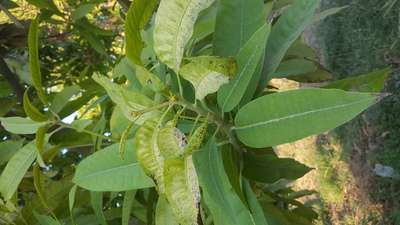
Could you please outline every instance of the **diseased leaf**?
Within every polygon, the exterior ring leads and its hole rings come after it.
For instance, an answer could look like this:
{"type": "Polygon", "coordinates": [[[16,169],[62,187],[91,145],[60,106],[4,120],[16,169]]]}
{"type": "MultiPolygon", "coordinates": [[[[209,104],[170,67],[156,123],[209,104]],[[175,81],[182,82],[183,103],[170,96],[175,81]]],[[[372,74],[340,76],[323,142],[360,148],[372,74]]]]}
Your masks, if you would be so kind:
{"type": "Polygon", "coordinates": [[[94,80],[105,88],[108,94],[111,99],[122,111],[126,118],[135,123],[139,124],[143,123],[147,119],[153,117],[159,113],[154,111],[142,114],[140,112],[150,107],[154,104],[152,100],[138,92],[131,91],[123,87],[112,82],[105,77],[98,75],[94,75],[93,78],[94,80]],[[140,119],[137,118],[140,117],[140,119]]]}
{"type": "Polygon", "coordinates": [[[313,23],[314,13],[320,2],[320,0],[299,0],[296,1],[286,9],[273,27],[267,43],[266,51],[266,55],[264,63],[263,75],[261,78],[258,88],[258,94],[266,87],[268,80],[272,78],[273,73],[275,72],[290,46],[294,43],[304,30],[308,26],[313,23]]]}
{"type": "Polygon", "coordinates": [[[29,66],[32,78],[33,84],[41,101],[45,104],[47,104],[47,100],[42,84],[42,77],[40,68],[39,53],[39,34],[38,36],[39,28],[39,19],[35,18],[31,23],[29,30],[28,38],[29,58],[29,66]]]}
{"type": "Polygon", "coordinates": [[[140,66],[136,66],[136,77],[142,86],[143,87],[147,87],[153,91],[156,92],[160,92],[165,88],[163,84],[159,78],[154,74],[149,71],[145,68],[140,66]]]}
{"type": "Polygon", "coordinates": [[[254,34],[239,52],[236,58],[239,68],[238,76],[226,85],[224,85],[218,93],[218,103],[221,108],[224,112],[228,112],[234,109],[234,107],[238,105],[245,93],[251,81],[253,76],[256,76],[257,67],[263,55],[267,39],[270,29],[270,25],[266,24],[254,33],[254,34]]]}
{"type": "Polygon", "coordinates": [[[8,131],[15,134],[32,134],[36,133],[39,128],[46,125],[48,123],[46,122],[36,122],[28,118],[18,117],[9,117],[3,118],[5,117],[0,117],[1,125],[8,131]]]}
{"type": "Polygon", "coordinates": [[[157,203],[156,210],[155,215],[156,213],[155,221],[156,225],[178,225],[178,223],[176,220],[172,210],[169,204],[165,198],[164,196],[159,196],[158,202],[157,203]]]}
{"type": "Polygon", "coordinates": [[[30,142],[23,147],[16,153],[14,155],[10,160],[3,171],[0,177],[0,192],[4,200],[10,200],[16,191],[20,183],[36,157],[35,142],[30,142]]]}
{"type": "Polygon", "coordinates": [[[202,56],[204,57],[191,58],[189,63],[183,66],[180,71],[181,75],[193,85],[195,89],[196,94],[196,98],[200,100],[204,99],[207,95],[218,91],[220,87],[224,84],[228,83],[231,78],[236,74],[236,64],[234,60],[230,58],[224,58],[209,56],[202,56]]]}
{"type": "Polygon", "coordinates": [[[79,164],[72,182],[86,189],[93,191],[122,191],[152,187],[154,185],[151,179],[145,175],[142,169],[136,160],[135,150],[132,145],[128,145],[126,151],[126,156],[125,160],[121,160],[119,153],[119,144],[115,144],[97,152],[86,158],[79,164]]]}
{"type": "Polygon", "coordinates": [[[312,169],[292,159],[288,158],[279,158],[273,154],[257,155],[250,153],[245,153],[244,158],[243,175],[248,178],[252,180],[264,183],[274,183],[280,179],[295,180],[302,177],[312,169]]]}
{"type": "Polygon", "coordinates": [[[210,139],[207,145],[200,151],[196,152],[193,156],[196,169],[199,179],[199,181],[205,203],[210,210],[215,225],[254,225],[254,222],[250,212],[237,195],[231,186],[223,166],[221,153],[217,147],[214,139],[210,139]]]}
{"type": "Polygon", "coordinates": [[[386,69],[374,71],[368,74],[352,77],[332,82],[327,85],[321,87],[323,88],[332,89],[341,89],[347,91],[371,92],[380,92],[385,84],[385,81],[391,72],[391,68],[386,68],[386,69]]]}
{"type": "Polygon", "coordinates": [[[193,34],[195,23],[199,13],[210,6],[214,0],[161,0],[159,8],[156,15],[154,33],[154,49],[160,60],[176,72],[179,71],[184,53],[185,46],[193,34]]]}
{"type": "Polygon", "coordinates": [[[92,207],[96,216],[98,222],[103,225],[108,225],[106,218],[103,211],[103,193],[101,192],[97,192],[91,191],[90,194],[91,198],[90,199],[92,207]]]}
{"type": "Polygon", "coordinates": [[[145,122],[138,130],[134,139],[134,144],[136,151],[136,155],[139,163],[144,169],[147,174],[155,179],[157,183],[157,187],[159,194],[163,194],[165,190],[164,184],[163,167],[164,160],[161,156],[161,153],[157,141],[159,133],[159,125],[157,119],[153,119],[145,122]]]}
{"type": "Polygon", "coordinates": [[[135,0],[131,5],[127,13],[125,22],[126,42],[126,55],[129,60],[133,63],[138,65],[142,65],[141,56],[142,51],[144,47],[144,44],[141,35],[141,30],[143,30],[150,20],[155,9],[156,9],[158,2],[157,0],[135,0]]]}
{"type": "Polygon", "coordinates": [[[197,224],[198,213],[199,213],[198,205],[200,201],[200,193],[197,175],[192,159],[192,156],[189,157],[165,160],[164,168],[165,190],[165,195],[169,203],[177,221],[183,225],[188,225],[197,224]]]}
{"type": "Polygon", "coordinates": [[[334,128],[350,120],[375,102],[375,96],[365,93],[346,92],[341,90],[315,89],[297,89],[264,96],[252,101],[240,109],[235,118],[235,131],[239,139],[245,144],[251,147],[260,148],[272,146],[290,142],[315,134],[321,133],[334,128]]]}
{"type": "Polygon", "coordinates": [[[42,113],[34,106],[32,104],[30,101],[28,94],[28,90],[26,90],[24,94],[23,101],[23,107],[26,114],[28,116],[33,120],[39,122],[43,122],[48,120],[47,116],[42,113]]]}
{"type": "Polygon", "coordinates": [[[214,52],[216,55],[226,57],[231,56],[235,56],[256,31],[265,23],[266,17],[264,10],[264,0],[254,0],[250,1],[246,0],[220,0],[218,7],[213,44],[214,48],[214,52]]]}

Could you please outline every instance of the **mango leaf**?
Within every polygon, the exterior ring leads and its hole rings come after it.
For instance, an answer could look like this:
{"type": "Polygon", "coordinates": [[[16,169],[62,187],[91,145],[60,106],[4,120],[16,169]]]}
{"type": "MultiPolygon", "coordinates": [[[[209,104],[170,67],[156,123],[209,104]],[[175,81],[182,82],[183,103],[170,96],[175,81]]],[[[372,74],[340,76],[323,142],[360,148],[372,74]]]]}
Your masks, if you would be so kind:
{"type": "Polygon", "coordinates": [[[199,213],[198,205],[200,201],[200,192],[199,187],[198,180],[195,168],[193,164],[192,156],[188,156],[190,157],[171,159],[165,160],[164,168],[165,190],[165,195],[169,203],[177,221],[181,224],[189,225],[190,224],[197,224],[198,213],[199,213]]]}
{"type": "Polygon", "coordinates": [[[156,210],[155,215],[156,213],[155,222],[158,225],[178,225],[178,223],[175,218],[172,210],[169,204],[165,198],[164,196],[159,196],[158,202],[157,203],[156,210]]]}
{"type": "Polygon", "coordinates": [[[60,14],[59,10],[58,9],[52,0],[27,0],[27,2],[39,8],[40,9],[47,9],[57,13],[60,14]]]}
{"type": "Polygon", "coordinates": [[[124,196],[122,213],[121,220],[121,225],[129,225],[129,221],[132,210],[133,201],[134,201],[136,193],[136,190],[131,190],[133,191],[126,191],[124,196]]]}
{"type": "Polygon", "coordinates": [[[199,13],[210,6],[214,0],[161,0],[159,8],[156,15],[154,33],[154,49],[160,60],[176,72],[179,71],[184,53],[185,46],[193,34],[195,23],[199,13]]]}
{"type": "Polygon", "coordinates": [[[108,225],[106,218],[103,211],[103,192],[99,192],[91,191],[90,194],[91,198],[90,199],[92,207],[96,216],[98,222],[103,225],[108,225]]]}
{"type": "Polygon", "coordinates": [[[240,109],[235,118],[235,130],[238,137],[243,143],[251,147],[260,148],[272,146],[290,142],[315,134],[321,133],[334,128],[350,120],[358,114],[370,106],[375,103],[376,98],[372,94],[347,92],[341,90],[315,89],[298,89],[264,96],[252,101],[240,109]]]}
{"type": "Polygon", "coordinates": [[[280,179],[295,180],[302,177],[312,169],[292,159],[288,158],[279,158],[273,154],[257,155],[250,153],[246,153],[244,156],[244,160],[243,175],[249,179],[260,182],[267,183],[274,183],[280,179]]]}
{"type": "Polygon", "coordinates": [[[93,122],[92,120],[82,119],[80,120],[75,120],[71,123],[71,127],[76,130],[76,131],[81,132],[93,122]]]}
{"type": "Polygon", "coordinates": [[[152,100],[145,96],[140,93],[133,91],[131,91],[121,86],[114,83],[105,77],[98,75],[94,75],[93,78],[95,81],[105,88],[108,94],[111,99],[122,111],[126,118],[139,124],[143,123],[147,118],[152,117],[158,113],[156,112],[151,112],[138,115],[137,113],[148,108],[152,106],[153,104],[152,100]],[[141,119],[137,120],[139,115],[141,119]]]}
{"type": "Polygon", "coordinates": [[[151,119],[144,122],[141,126],[137,131],[134,140],[134,145],[136,150],[136,154],[138,161],[148,175],[154,178],[157,182],[157,186],[159,194],[163,194],[165,190],[164,183],[163,168],[163,159],[159,148],[157,142],[159,131],[159,125],[157,119],[151,119]]]}
{"type": "Polygon", "coordinates": [[[141,66],[136,66],[136,77],[140,83],[143,87],[147,87],[153,91],[156,92],[160,92],[165,88],[163,84],[159,78],[154,74],[149,71],[145,68],[141,66]]]}
{"type": "Polygon", "coordinates": [[[89,4],[82,4],[77,7],[71,14],[71,17],[73,21],[76,21],[84,17],[93,10],[96,5],[92,3],[87,3],[89,4]]]}
{"type": "Polygon", "coordinates": [[[258,88],[259,94],[266,86],[268,80],[272,78],[273,73],[275,72],[288,49],[297,39],[309,24],[313,23],[314,13],[320,2],[320,0],[299,0],[296,1],[286,9],[273,27],[267,43],[266,52],[266,56],[264,62],[264,68],[258,88]]]}
{"type": "Polygon", "coordinates": [[[231,56],[235,56],[239,51],[248,41],[257,30],[265,23],[266,17],[264,10],[264,0],[254,0],[250,1],[246,0],[220,0],[218,7],[213,44],[214,48],[214,53],[217,55],[226,57],[231,56]]]}
{"type": "Polygon", "coordinates": [[[32,134],[36,133],[39,128],[49,123],[46,122],[36,122],[28,118],[18,117],[9,117],[3,118],[5,117],[0,117],[1,125],[8,131],[15,134],[32,134]]]}
{"type": "Polygon", "coordinates": [[[49,216],[39,214],[34,211],[34,213],[33,211],[34,216],[39,223],[41,225],[61,225],[60,222],[59,222],[53,218],[49,216]]]}
{"type": "Polygon", "coordinates": [[[284,77],[288,77],[292,76],[305,74],[314,72],[318,69],[317,65],[313,62],[305,59],[289,59],[291,60],[284,61],[280,64],[276,71],[274,72],[273,77],[277,78],[284,77]]]}
{"type": "Polygon", "coordinates": [[[222,162],[222,157],[214,139],[210,139],[207,145],[200,151],[196,152],[193,156],[196,169],[199,179],[200,187],[202,188],[204,201],[209,209],[214,221],[214,225],[254,225],[254,221],[250,212],[237,195],[232,187],[226,174],[222,162]]]}
{"type": "Polygon", "coordinates": [[[391,72],[391,68],[385,68],[385,69],[374,71],[370,73],[366,74],[335,81],[324,86],[321,88],[334,89],[340,89],[348,91],[371,92],[380,92],[385,84],[385,81],[391,72]]]}
{"type": "Polygon", "coordinates": [[[42,77],[40,68],[39,53],[39,34],[38,36],[39,28],[39,20],[40,19],[36,18],[31,22],[28,35],[29,61],[29,66],[31,73],[33,84],[41,101],[45,104],[47,103],[47,99],[44,92],[42,84],[42,77]]]}
{"type": "Polygon", "coordinates": [[[256,225],[270,225],[267,221],[264,214],[263,210],[256,196],[251,187],[249,182],[246,180],[244,180],[243,183],[243,187],[247,200],[249,207],[253,215],[254,220],[256,225]]]}
{"type": "Polygon", "coordinates": [[[10,200],[16,191],[20,183],[36,157],[35,142],[30,142],[19,150],[14,155],[10,160],[3,171],[0,177],[0,192],[5,200],[10,200]]]}
{"type": "Polygon", "coordinates": [[[138,65],[142,65],[141,59],[141,55],[144,45],[141,35],[141,30],[143,30],[148,23],[151,18],[153,13],[157,6],[158,2],[157,0],[136,0],[130,7],[127,13],[125,22],[126,42],[126,55],[129,60],[133,63],[138,65]]]}
{"type": "Polygon", "coordinates": [[[228,112],[238,105],[246,91],[252,79],[252,77],[256,75],[256,70],[261,58],[262,58],[267,39],[270,29],[270,25],[266,24],[254,33],[254,34],[239,52],[237,56],[237,62],[239,66],[239,72],[236,78],[232,80],[229,84],[223,86],[218,93],[218,103],[221,108],[224,112],[228,112]]]}
{"type": "Polygon", "coordinates": [[[23,97],[23,107],[26,114],[28,116],[33,120],[39,122],[43,122],[48,120],[47,116],[40,112],[30,101],[28,94],[28,90],[26,90],[23,97]]]}
{"type": "Polygon", "coordinates": [[[322,21],[328,17],[336,14],[349,7],[350,6],[343,6],[341,7],[333,7],[318,13],[315,15],[313,23],[316,23],[322,21]]]}
{"type": "Polygon", "coordinates": [[[232,78],[236,73],[236,62],[231,58],[223,58],[211,56],[201,56],[203,57],[191,58],[190,62],[182,67],[180,72],[181,76],[190,82],[194,86],[195,90],[196,99],[202,100],[209,94],[213,93],[219,90],[222,85],[228,83],[230,78],[232,78]]]}
{"type": "Polygon", "coordinates": [[[0,142],[0,166],[5,163],[12,158],[13,155],[22,147],[23,143],[23,141],[21,140],[8,140],[0,142]]]}
{"type": "Polygon", "coordinates": [[[78,186],[76,185],[74,185],[70,190],[68,197],[69,209],[72,216],[73,208],[75,203],[75,199],[76,193],[78,186]]]}
{"type": "Polygon", "coordinates": [[[50,109],[54,112],[58,113],[59,112],[64,108],[73,96],[78,94],[79,93],[81,89],[79,86],[74,85],[72,86],[64,87],[62,91],[54,95],[53,99],[51,101],[50,109]]]}
{"type": "Polygon", "coordinates": [[[94,191],[122,191],[152,187],[154,185],[151,179],[145,175],[142,169],[136,160],[135,151],[131,144],[126,150],[126,159],[122,161],[119,155],[119,144],[115,144],[97,152],[86,158],[79,164],[72,182],[86,189],[94,191]]]}

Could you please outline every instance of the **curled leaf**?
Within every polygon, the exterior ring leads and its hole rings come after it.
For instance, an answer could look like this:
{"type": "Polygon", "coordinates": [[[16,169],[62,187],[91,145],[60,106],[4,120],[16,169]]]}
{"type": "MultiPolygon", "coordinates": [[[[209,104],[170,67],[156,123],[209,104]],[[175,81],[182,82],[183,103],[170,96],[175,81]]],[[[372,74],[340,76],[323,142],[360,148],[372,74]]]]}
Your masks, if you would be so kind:
{"type": "Polygon", "coordinates": [[[157,183],[158,190],[160,194],[164,193],[164,188],[163,165],[164,161],[161,155],[160,150],[158,146],[157,139],[159,132],[158,124],[158,120],[154,119],[145,121],[142,126],[138,130],[135,137],[134,142],[135,147],[136,151],[137,159],[140,164],[144,169],[147,174],[155,179],[157,183]]]}
{"type": "Polygon", "coordinates": [[[184,153],[184,149],[187,143],[185,134],[180,131],[179,129],[174,126],[167,125],[167,126],[161,129],[160,130],[158,137],[158,145],[160,149],[162,155],[165,159],[181,157],[184,153]]]}
{"type": "Polygon", "coordinates": [[[170,159],[165,161],[164,171],[165,185],[165,191],[166,197],[179,224],[184,225],[197,225],[198,208],[198,204],[200,200],[200,193],[197,175],[194,166],[193,161],[191,155],[190,157],[175,159],[170,159]]]}
{"type": "Polygon", "coordinates": [[[26,90],[23,97],[23,107],[26,114],[28,116],[33,120],[39,122],[43,122],[48,120],[47,116],[40,112],[30,101],[28,94],[28,90],[26,90]]]}
{"type": "Polygon", "coordinates": [[[196,99],[202,100],[209,94],[213,93],[219,90],[221,86],[229,82],[229,81],[236,73],[237,68],[234,59],[230,58],[224,58],[208,56],[206,57],[193,58],[188,64],[184,65],[181,69],[180,74],[194,86],[196,93],[196,99]]]}
{"type": "Polygon", "coordinates": [[[161,2],[155,19],[154,40],[154,50],[161,61],[177,72],[180,68],[185,46],[193,34],[194,29],[194,25],[200,12],[210,6],[215,0],[161,0],[161,2]]]}

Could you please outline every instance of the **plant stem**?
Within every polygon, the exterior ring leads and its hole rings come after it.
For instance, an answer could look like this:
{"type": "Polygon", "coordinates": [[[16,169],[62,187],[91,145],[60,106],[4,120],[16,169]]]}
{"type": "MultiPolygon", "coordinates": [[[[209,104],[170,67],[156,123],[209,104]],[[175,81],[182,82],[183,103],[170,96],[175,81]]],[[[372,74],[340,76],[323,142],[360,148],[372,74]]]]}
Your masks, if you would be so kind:
{"type": "Polygon", "coordinates": [[[176,100],[176,104],[178,104],[202,116],[207,117],[207,115],[210,121],[218,126],[228,138],[234,149],[241,153],[246,151],[246,149],[240,146],[239,142],[236,139],[236,138],[232,132],[233,125],[228,123],[220,118],[217,114],[209,112],[203,109],[198,107],[191,103],[183,99],[176,100]]]}

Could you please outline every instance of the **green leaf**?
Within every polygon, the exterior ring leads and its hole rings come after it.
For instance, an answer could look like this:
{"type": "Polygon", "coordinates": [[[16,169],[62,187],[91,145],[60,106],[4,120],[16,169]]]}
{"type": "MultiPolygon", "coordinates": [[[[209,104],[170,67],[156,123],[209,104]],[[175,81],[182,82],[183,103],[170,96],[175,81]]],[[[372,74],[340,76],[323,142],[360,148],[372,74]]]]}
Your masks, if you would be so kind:
{"type": "Polygon", "coordinates": [[[121,225],[128,225],[129,223],[130,216],[132,209],[133,202],[135,198],[136,192],[136,190],[132,190],[134,191],[129,191],[125,192],[123,203],[123,206],[121,220],[122,220],[121,225]]]}
{"type": "Polygon", "coordinates": [[[254,33],[254,34],[239,52],[236,58],[239,68],[239,72],[236,78],[234,79],[228,84],[222,87],[218,94],[218,103],[221,108],[224,112],[228,112],[238,105],[245,93],[251,81],[253,76],[256,76],[256,70],[261,58],[262,58],[267,39],[270,29],[270,25],[266,24],[254,33]]]}
{"type": "Polygon", "coordinates": [[[47,116],[40,112],[30,101],[28,94],[28,90],[26,90],[23,97],[23,107],[26,114],[28,116],[33,120],[39,122],[43,122],[48,120],[47,116]]]}
{"type": "Polygon", "coordinates": [[[71,123],[71,127],[76,130],[76,131],[81,132],[87,127],[92,124],[93,121],[92,120],[82,119],[80,120],[75,120],[71,123]]]}
{"type": "Polygon", "coordinates": [[[215,54],[221,56],[227,57],[228,56],[235,56],[257,30],[265,23],[266,17],[264,10],[264,4],[263,0],[254,0],[250,1],[246,0],[220,0],[218,10],[216,21],[213,45],[215,54]]]}
{"type": "Polygon", "coordinates": [[[86,14],[87,14],[93,10],[96,5],[91,3],[87,3],[89,4],[82,4],[77,7],[71,14],[71,17],[73,21],[76,21],[86,16],[86,14]]]}
{"type": "Polygon", "coordinates": [[[385,81],[391,72],[391,68],[385,68],[385,69],[374,71],[370,73],[366,74],[335,81],[324,86],[321,88],[334,89],[340,89],[348,91],[371,92],[380,92],[385,84],[385,81]]]}
{"type": "Polygon", "coordinates": [[[115,144],[97,152],[86,158],[79,164],[72,182],[86,189],[93,191],[122,191],[152,187],[154,185],[151,179],[144,174],[144,172],[136,160],[135,151],[132,145],[128,145],[126,151],[126,159],[122,161],[119,155],[119,144],[115,144]]]}
{"type": "Polygon", "coordinates": [[[27,0],[27,2],[39,8],[40,9],[46,9],[59,13],[59,11],[58,9],[52,0],[27,0]]]}
{"type": "Polygon", "coordinates": [[[319,22],[322,21],[328,17],[336,14],[349,7],[350,6],[343,6],[341,7],[333,7],[318,13],[315,15],[313,23],[319,22]]]}
{"type": "Polygon", "coordinates": [[[275,72],[290,46],[294,43],[305,29],[308,26],[313,22],[314,13],[320,2],[320,0],[299,0],[296,1],[286,9],[273,27],[267,43],[266,51],[266,55],[264,63],[263,78],[262,76],[258,88],[258,92],[261,92],[265,87],[269,79],[271,79],[274,72],[275,72]]]}
{"type": "Polygon", "coordinates": [[[210,210],[215,225],[254,225],[254,222],[250,212],[237,195],[231,185],[223,167],[221,153],[217,147],[214,139],[211,139],[205,148],[197,152],[193,156],[195,165],[203,195],[204,201],[207,206],[210,210]]]}
{"type": "Polygon", "coordinates": [[[161,61],[177,72],[179,71],[184,53],[185,46],[193,34],[195,23],[199,13],[210,6],[214,0],[162,0],[156,15],[154,33],[154,50],[161,61]]]}
{"type": "Polygon", "coordinates": [[[30,142],[19,150],[10,160],[3,171],[0,177],[0,192],[5,200],[10,200],[16,191],[20,183],[36,157],[35,142],[30,142]]]}
{"type": "Polygon", "coordinates": [[[239,110],[235,119],[235,131],[241,141],[245,144],[251,147],[259,148],[272,146],[290,142],[315,134],[321,133],[334,128],[350,120],[375,102],[375,98],[372,94],[362,93],[345,92],[341,90],[313,89],[298,89],[264,96],[252,101],[239,110]]]}
{"type": "Polygon", "coordinates": [[[156,208],[155,217],[155,221],[156,225],[178,225],[178,223],[175,218],[172,210],[169,204],[165,198],[164,196],[159,196],[159,197],[156,208]]]}
{"type": "Polygon", "coordinates": [[[313,62],[305,59],[289,59],[291,60],[283,61],[274,73],[273,77],[279,78],[280,77],[288,77],[292,76],[305,74],[314,72],[318,69],[317,65],[313,62]]]}
{"type": "Polygon", "coordinates": [[[39,29],[39,19],[35,18],[31,23],[29,30],[28,38],[29,58],[29,66],[31,73],[33,84],[36,90],[41,101],[45,104],[47,103],[47,99],[42,85],[42,77],[40,69],[39,52],[39,37],[38,33],[39,29]]]}
{"type": "Polygon", "coordinates": [[[66,106],[73,96],[78,94],[79,93],[81,89],[79,86],[75,85],[72,86],[64,87],[62,91],[54,95],[54,97],[51,101],[51,103],[50,108],[53,112],[58,113],[66,106]]]}
{"type": "Polygon", "coordinates": [[[130,7],[127,13],[125,22],[126,42],[126,55],[129,60],[133,63],[138,65],[142,65],[141,59],[141,55],[144,45],[141,35],[141,30],[143,30],[148,23],[151,18],[153,13],[157,6],[158,2],[157,0],[136,0],[130,7]]]}
{"type": "Polygon", "coordinates": [[[71,214],[72,216],[73,208],[75,203],[75,199],[76,193],[78,187],[79,186],[75,185],[70,189],[70,191],[68,196],[69,208],[71,214]]]}
{"type": "Polygon", "coordinates": [[[108,225],[106,218],[103,211],[103,193],[101,192],[96,192],[92,191],[90,192],[91,200],[91,204],[97,219],[99,223],[100,223],[103,225],[108,225]]]}
{"type": "Polygon", "coordinates": [[[39,223],[41,225],[61,225],[58,221],[49,216],[43,215],[41,215],[37,213],[34,210],[33,212],[34,216],[39,223]]]}
{"type": "Polygon", "coordinates": [[[228,83],[230,78],[232,78],[236,73],[236,62],[231,58],[223,58],[211,56],[203,56],[201,57],[191,58],[189,63],[183,66],[180,72],[182,77],[189,81],[193,85],[195,89],[196,95],[196,99],[202,100],[209,94],[217,92],[222,85],[228,83]]]}
{"type": "Polygon", "coordinates": [[[7,140],[5,141],[0,142],[0,166],[5,163],[8,162],[17,151],[22,147],[23,143],[22,139],[17,141],[13,140],[7,140]]]}
{"type": "Polygon", "coordinates": [[[266,219],[262,208],[255,195],[248,181],[244,180],[243,183],[243,188],[248,202],[249,208],[251,211],[252,212],[255,224],[260,225],[269,225],[269,224],[266,219]]]}
{"type": "Polygon", "coordinates": [[[28,118],[18,117],[9,117],[3,118],[5,117],[0,117],[1,125],[8,131],[15,134],[32,134],[36,133],[39,128],[49,123],[46,122],[36,122],[28,118]]]}
{"type": "Polygon", "coordinates": [[[245,153],[244,158],[243,175],[248,178],[252,180],[264,183],[274,183],[280,179],[295,180],[302,177],[312,169],[292,159],[288,158],[279,158],[273,154],[257,155],[250,153],[245,153]]]}

